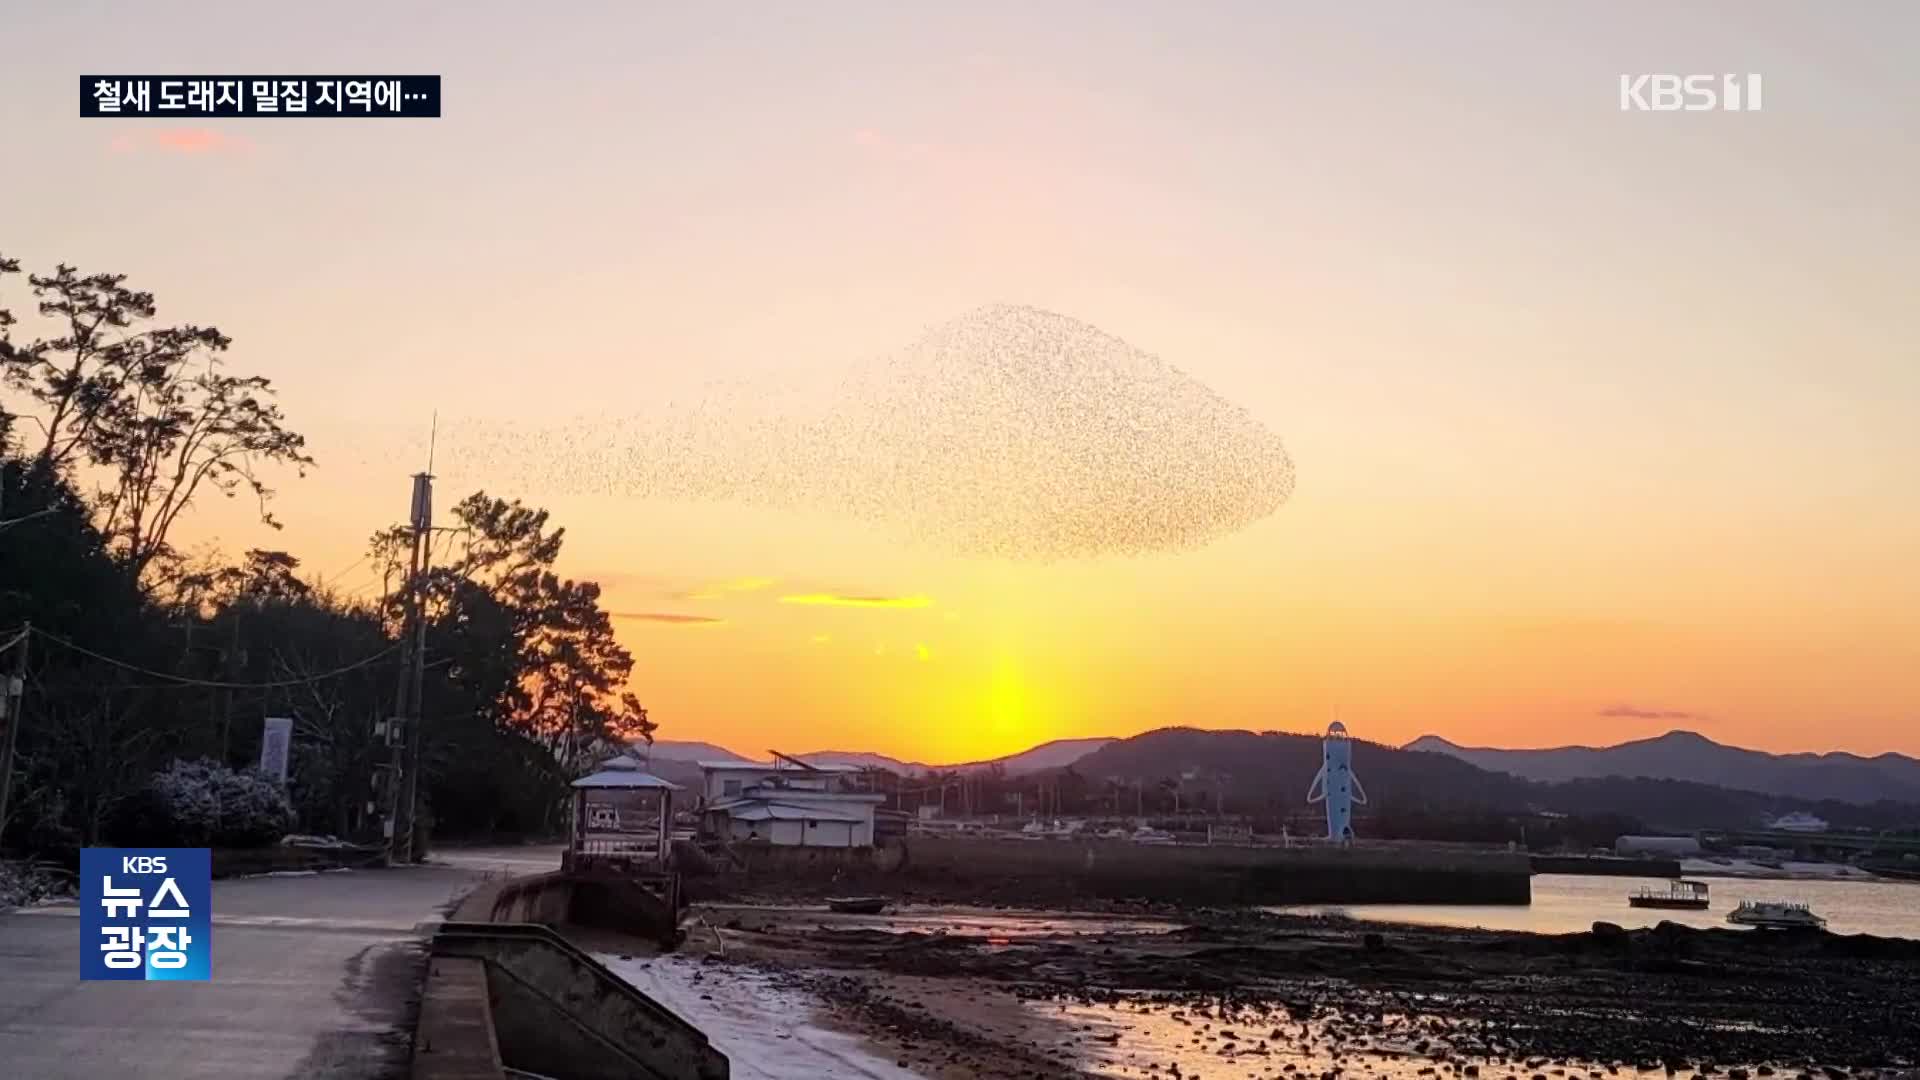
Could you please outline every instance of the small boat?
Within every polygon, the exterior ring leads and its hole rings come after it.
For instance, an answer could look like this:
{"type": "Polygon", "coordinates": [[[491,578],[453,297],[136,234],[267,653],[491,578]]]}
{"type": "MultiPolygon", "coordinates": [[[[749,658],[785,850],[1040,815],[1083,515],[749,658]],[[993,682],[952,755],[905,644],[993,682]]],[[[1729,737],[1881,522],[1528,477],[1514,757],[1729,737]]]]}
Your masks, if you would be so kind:
{"type": "Polygon", "coordinates": [[[1767,929],[1820,929],[1826,927],[1826,920],[1812,912],[1807,905],[1794,903],[1742,901],[1727,917],[1727,921],[1735,924],[1767,929]]]}
{"type": "Polygon", "coordinates": [[[1704,910],[1709,907],[1709,886],[1703,882],[1681,879],[1670,882],[1665,890],[1657,890],[1651,887],[1645,887],[1628,896],[1629,906],[1641,908],[1704,910]]]}
{"type": "Polygon", "coordinates": [[[881,913],[889,903],[885,897],[867,896],[859,897],[829,897],[826,902],[830,910],[838,913],[872,915],[881,913]]]}

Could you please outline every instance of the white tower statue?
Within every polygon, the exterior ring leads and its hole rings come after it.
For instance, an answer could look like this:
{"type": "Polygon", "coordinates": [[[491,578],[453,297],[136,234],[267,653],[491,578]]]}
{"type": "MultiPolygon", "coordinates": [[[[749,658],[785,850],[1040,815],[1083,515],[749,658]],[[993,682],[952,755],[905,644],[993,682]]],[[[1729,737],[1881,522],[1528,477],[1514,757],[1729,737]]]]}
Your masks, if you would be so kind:
{"type": "Polygon", "coordinates": [[[1344,844],[1351,841],[1354,835],[1351,820],[1353,804],[1367,805],[1367,798],[1363,787],[1351,768],[1351,740],[1342,722],[1334,721],[1323,739],[1323,763],[1310,788],[1307,799],[1308,803],[1325,802],[1328,840],[1344,844]]]}

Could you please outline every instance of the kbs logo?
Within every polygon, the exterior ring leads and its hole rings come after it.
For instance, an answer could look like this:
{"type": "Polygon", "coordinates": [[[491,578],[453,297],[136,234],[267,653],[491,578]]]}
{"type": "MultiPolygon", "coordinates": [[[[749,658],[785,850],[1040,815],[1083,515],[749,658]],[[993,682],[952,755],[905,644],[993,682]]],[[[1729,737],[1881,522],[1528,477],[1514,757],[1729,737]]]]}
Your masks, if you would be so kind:
{"type": "Polygon", "coordinates": [[[86,848],[81,853],[81,901],[80,977],[84,980],[204,981],[210,978],[211,921],[210,854],[209,849],[122,849],[86,848]]]}
{"type": "Polygon", "coordinates": [[[1622,74],[1619,78],[1619,101],[1621,111],[1762,111],[1763,86],[1760,74],[1734,75],[1622,74]]]}

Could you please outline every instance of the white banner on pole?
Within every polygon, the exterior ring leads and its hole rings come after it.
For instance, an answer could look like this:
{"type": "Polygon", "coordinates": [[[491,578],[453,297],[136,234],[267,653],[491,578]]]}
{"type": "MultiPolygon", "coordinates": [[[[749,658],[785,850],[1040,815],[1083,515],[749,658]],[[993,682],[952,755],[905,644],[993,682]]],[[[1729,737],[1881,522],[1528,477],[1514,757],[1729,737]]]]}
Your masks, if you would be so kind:
{"type": "Polygon", "coordinates": [[[288,772],[292,719],[269,717],[264,720],[263,734],[261,746],[260,771],[282,785],[286,782],[288,772]]]}

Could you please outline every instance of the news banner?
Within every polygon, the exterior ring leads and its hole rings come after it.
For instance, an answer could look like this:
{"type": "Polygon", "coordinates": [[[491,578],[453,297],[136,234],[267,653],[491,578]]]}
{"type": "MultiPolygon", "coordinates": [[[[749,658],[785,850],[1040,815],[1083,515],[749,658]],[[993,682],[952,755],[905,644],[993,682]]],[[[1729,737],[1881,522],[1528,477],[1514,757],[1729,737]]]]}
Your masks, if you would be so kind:
{"type": "Polygon", "coordinates": [[[90,848],[81,850],[81,932],[79,946],[80,977],[85,980],[204,981],[211,978],[211,864],[209,848],[90,848]]]}
{"type": "Polygon", "coordinates": [[[440,75],[271,76],[80,75],[79,85],[81,117],[166,118],[361,117],[436,118],[441,115],[440,75]]]}

